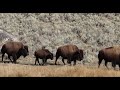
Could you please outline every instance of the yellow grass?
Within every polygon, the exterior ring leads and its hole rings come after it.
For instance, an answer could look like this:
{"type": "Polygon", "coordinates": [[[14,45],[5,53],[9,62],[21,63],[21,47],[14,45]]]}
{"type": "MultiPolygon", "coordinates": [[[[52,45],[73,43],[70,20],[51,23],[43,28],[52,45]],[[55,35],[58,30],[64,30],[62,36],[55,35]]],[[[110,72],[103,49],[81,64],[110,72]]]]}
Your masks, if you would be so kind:
{"type": "Polygon", "coordinates": [[[98,69],[97,67],[93,67],[78,65],[75,66],[61,65],[56,66],[54,65],[41,66],[37,65],[38,66],[32,65],[27,65],[13,64],[9,63],[9,64],[0,63],[0,77],[120,77],[120,71],[117,71],[116,69],[116,71],[112,69],[108,70],[109,69],[103,68],[104,67],[98,69]]]}

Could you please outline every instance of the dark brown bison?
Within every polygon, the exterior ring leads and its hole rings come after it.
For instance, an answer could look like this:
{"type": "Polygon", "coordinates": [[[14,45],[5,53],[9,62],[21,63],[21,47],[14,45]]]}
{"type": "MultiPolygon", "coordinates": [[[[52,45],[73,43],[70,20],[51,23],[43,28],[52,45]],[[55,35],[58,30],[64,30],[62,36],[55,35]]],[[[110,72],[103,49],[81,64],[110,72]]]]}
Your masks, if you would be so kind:
{"type": "Polygon", "coordinates": [[[35,64],[36,66],[36,60],[39,64],[40,66],[39,59],[42,59],[42,63],[43,61],[42,65],[44,65],[47,61],[47,59],[49,59],[53,60],[53,53],[52,53],[47,49],[41,48],[43,49],[36,50],[34,53],[35,58],[36,56],[35,64]]]}
{"type": "MultiPolygon", "coordinates": [[[[25,49],[23,44],[20,42],[16,42],[10,41],[12,42],[8,42],[2,46],[1,50],[2,56],[2,62],[3,60],[5,52],[7,54],[9,59],[10,59],[11,62],[16,63],[16,60],[21,56],[27,57],[25,56],[29,55],[29,52],[25,49]],[[11,55],[13,59],[13,62],[10,57],[11,55]]],[[[27,47],[28,47],[28,46],[27,45],[27,47]]]]}
{"type": "Polygon", "coordinates": [[[104,58],[105,62],[105,65],[108,69],[107,64],[108,62],[112,62],[112,66],[114,67],[114,70],[117,63],[118,64],[120,69],[120,47],[116,46],[115,47],[111,47],[100,50],[98,56],[99,61],[98,62],[98,68],[99,68],[101,63],[104,58]]]}
{"type": "Polygon", "coordinates": [[[61,56],[62,57],[62,61],[64,64],[65,65],[64,59],[67,59],[67,64],[68,62],[71,66],[71,61],[74,61],[74,65],[76,65],[76,60],[79,59],[81,61],[83,58],[83,50],[77,49],[79,48],[75,45],[64,45],[66,46],[62,46],[57,49],[56,56],[55,64],[56,66],[57,59],[61,56]]]}

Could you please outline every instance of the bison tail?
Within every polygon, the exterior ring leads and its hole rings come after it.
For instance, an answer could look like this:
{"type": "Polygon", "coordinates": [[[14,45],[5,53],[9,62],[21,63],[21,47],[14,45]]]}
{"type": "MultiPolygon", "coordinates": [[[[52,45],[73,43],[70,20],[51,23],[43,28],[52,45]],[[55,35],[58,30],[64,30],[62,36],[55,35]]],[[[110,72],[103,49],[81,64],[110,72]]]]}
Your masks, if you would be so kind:
{"type": "Polygon", "coordinates": [[[57,60],[59,57],[60,55],[61,57],[61,53],[59,49],[58,49],[55,56],[57,60]]]}
{"type": "Polygon", "coordinates": [[[99,61],[100,60],[103,59],[103,55],[104,55],[103,51],[99,51],[98,56],[99,61]]]}
{"type": "Polygon", "coordinates": [[[34,53],[34,56],[36,56],[36,50],[34,53]]]}
{"type": "Polygon", "coordinates": [[[60,54],[60,49],[58,49],[56,53],[56,56],[60,54]]]}
{"type": "Polygon", "coordinates": [[[5,50],[5,45],[3,45],[1,49],[1,53],[5,53],[6,49],[5,50]]]}

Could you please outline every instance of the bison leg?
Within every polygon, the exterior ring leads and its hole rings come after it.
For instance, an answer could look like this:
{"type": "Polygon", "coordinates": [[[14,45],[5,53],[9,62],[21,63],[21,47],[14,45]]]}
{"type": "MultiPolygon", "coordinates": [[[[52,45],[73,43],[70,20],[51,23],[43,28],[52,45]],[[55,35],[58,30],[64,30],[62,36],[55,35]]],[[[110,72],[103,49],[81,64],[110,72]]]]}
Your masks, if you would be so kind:
{"type": "Polygon", "coordinates": [[[12,55],[13,59],[13,61],[16,65],[17,56],[16,55],[12,55]]]}
{"type": "Polygon", "coordinates": [[[36,61],[38,60],[35,60],[35,64],[36,66],[36,61]]]}
{"type": "Polygon", "coordinates": [[[74,65],[76,65],[76,60],[74,60],[74,65]]]}
{"type": "Polygon", "coordinates": [[[47,61],[46,57],[43,61],[43,65],[45,65],[47,61]]]}
{"type": "Polygon", "coordinates": [[[116,64],[115,63],[113,68],[114,68],[115,71],[116,64]]]}
{"type": "Polygon", "coordinates": [[[44,64],[48,63],[47,62],[47,58],[44,59],[44,64]]]}
{"type": "Polygon", "coordinates": [[[47,59],[45,59],[45,63],[47,63],[47,59]]]}
{"type": "Polygon", "coordinates": [[[38,58],[36,58],[35,60],[35,64],[36,66],[36,61],[38,61],[38,58]]]}
{"type": "Polygon", "coordinates": [[[44,65],[44,59],[42,59],[42,65],[44,65]]]}
{"type": "Polygon", "coordinates": [[[71,57],[69,57],[67,63],[68,61],[68,65],[69,63],[71,67],[71,57]]]}
{"type": "Polygon", "coordinates": [[[98,64],[98,68],[99,68],[102,61],[102,59],[99,59],[98,64]]]}
{"type": "Polygon", "coordinates": [[[39,59],[37,59],[39,65],[41,65],[39,61],[39,59]]]}
{"type": "Polygon", "coordinates": [[[114,67],[113,61],[112,63],[112,67],[114,67]]]}
{"type": "Polygon", "coordinates": [[[71,67],[71,60],[69,63],[71,67]]]}
{"type": "Polygon", "coordinates": [[[3,61],[3,60],[5,53],[3,53],[2,56],[2,63],[3,61]]]}
{"type": "Polygon", "coordinates": [[[112,62],[112,66],[114,69],[115,71],[116,63],[114,62],[112,62]]]}
{"type": "Polygon", "coordinates": [[[55,66],[56,64],[57,66],[57,59],[60,57],[56,54],[55,66]]]}
{"type": "Polygon", "coordinates": [[[107,63],[109,62],[105,61],[105,65],[107,69],[109,69],[107,65],[107,63]]]}
{"type": "Polygon", "coordinates": [[[42,63],[43,61],[42,65],[44,65],[46,61],[46,59],[42,59],[42,63]]]}
{"type": "Polygon", "coordinates": [[[10,57],[10,55],[8,55],[9,60],[13,63],[13,62],[10,57]]]}
{"type": "Polygon", "coordinates": [[[64,63],[65,66],[64,58],[62,58],[62,62],[64,63]]]}
{"type": "Polygon", "coordinates": [[[55,65],[57,65],[57,58],[55,61],[55,65]]]}

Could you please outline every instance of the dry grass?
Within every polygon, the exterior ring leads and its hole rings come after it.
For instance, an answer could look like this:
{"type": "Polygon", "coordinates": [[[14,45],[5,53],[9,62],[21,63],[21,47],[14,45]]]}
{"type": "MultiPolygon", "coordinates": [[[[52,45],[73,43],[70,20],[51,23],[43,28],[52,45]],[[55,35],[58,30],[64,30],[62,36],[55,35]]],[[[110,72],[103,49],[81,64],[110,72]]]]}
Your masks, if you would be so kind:
{"type": "Polygon", "coordinates": [[[8,63],[10,64],[2,63],[0,65],[0,77],[119,77],[120,75],[120,71],[116,71],[112,69],[108,70],[107,69],[103,67],[98,69],[98,68],[94,66],[95,67],[84,66],[80,65],[72,66],[64,65],[66,66],[62,65],[57,65],[59,66],[51,65],[42,66],[36,65],[38,66],[32,65],[28,65],[12,64],[8,63]]]}
{"type": "MultiPolygon", "coordinates": [[[[90,64],[86,63],[85,65],[79,64],[82,63],[77,61],[77,65],[75,66],[63,65],[62,60],[60,59],[58,59],[58,64],[57,66],[55,65],[54,64],[55,61],[53,60],[48,60],[48,64],[44,66],[34,65],[35,60],[34,59],[36,58],[29,57],[29,56],[25,58],[21,57],[21,58],[17,60],[18,64],[7,63],[1,63],[0,61],[0,77],[120,77],[120,71],[116,70],[115,71],[112,67],[111,69],[111,63],[108,64],[109,70],[104,66],[104,61],[101,65],[99,69],[97,66],[97,61],[93,63],[88,63],[90,64]]],[[[5,62],[6,62],[10,60],[4,59],[5,62]]],[[[117,66],[116,69],[118,69],[117,67],[119,66],[117,66]]],[[[40,61],[41,63],[41,60],[40,61]]]]}

